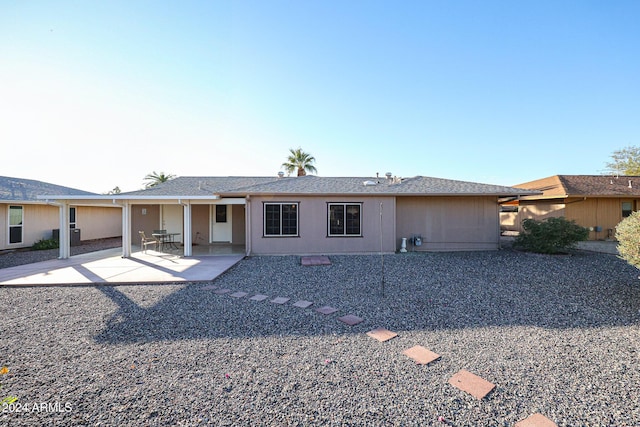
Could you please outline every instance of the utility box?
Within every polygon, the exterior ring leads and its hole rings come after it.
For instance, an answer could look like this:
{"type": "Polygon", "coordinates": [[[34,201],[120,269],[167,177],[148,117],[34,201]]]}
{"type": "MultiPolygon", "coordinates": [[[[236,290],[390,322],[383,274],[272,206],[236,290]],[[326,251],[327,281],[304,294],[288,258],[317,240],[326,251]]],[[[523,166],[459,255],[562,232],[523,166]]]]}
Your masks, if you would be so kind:
{"type": "MultiPolygon", "coordinates": [[[[69,230],[70,236],[70,246],[79,246],[81,243],[81,230],[76,228],[69,230]]],[[[53,229],[52,232],[52,239],[57,240],[59,243],[60,239],[59,234],[59,229],[53,229]]]]}

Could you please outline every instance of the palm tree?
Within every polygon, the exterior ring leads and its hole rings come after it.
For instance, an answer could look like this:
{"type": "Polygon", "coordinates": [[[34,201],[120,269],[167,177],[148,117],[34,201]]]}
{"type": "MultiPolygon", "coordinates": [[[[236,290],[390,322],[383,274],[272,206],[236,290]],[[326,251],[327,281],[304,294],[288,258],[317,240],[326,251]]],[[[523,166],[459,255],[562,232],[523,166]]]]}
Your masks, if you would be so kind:
{"type": "Polygon", "coordinates": [[[157,173],[154,171],[151,173],[146,175],[144,179],[148,181],[145,185],[145,188],[149,188],[154,187],[161,183],[166,182],[176,177],[171,174],[166,174],[166,176],[164,172],[157,173]]]}
{"type": "Polygon", "coordinates": [[[304,152],[300,147],[296,149],[289,149],[290,153],[287,159],[287,162],[283,163],[282,166],[286,170],[289,175],[295,170],[297,169],[297,176],[305,176],[307,172],[317,173],[317,170],[313,164],[315,162],[315,158],[308,153],[304,152]]]}

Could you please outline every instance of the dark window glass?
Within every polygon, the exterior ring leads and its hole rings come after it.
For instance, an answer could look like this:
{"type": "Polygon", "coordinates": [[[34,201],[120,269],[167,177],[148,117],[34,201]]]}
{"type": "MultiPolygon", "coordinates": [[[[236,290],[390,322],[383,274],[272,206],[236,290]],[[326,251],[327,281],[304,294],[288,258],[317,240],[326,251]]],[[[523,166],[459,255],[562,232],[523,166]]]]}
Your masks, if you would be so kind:
{"type": "Polygon", "coordinates": [[[632,211],[632,202],[622,202],[622,217],[625,218],[631,215],[632,211]]]}
{"type": "Polygon", "coordinates": [[[225,205],[216,205],[216,222],[219,223],[226,223],[227,221],[227,206],[225,205]]]}
{"type": "Polygon", "coordinates": [[[298,222],[297,203],[288,204],[280,203],[269,203],[264,205],[264,234],[268,236],[298,236],[298,222]]]}
{"type": "Polygon", "coordinates": [[[329,236],[357,236],[361,235],[361,204],[329,204],[329,236]]]}

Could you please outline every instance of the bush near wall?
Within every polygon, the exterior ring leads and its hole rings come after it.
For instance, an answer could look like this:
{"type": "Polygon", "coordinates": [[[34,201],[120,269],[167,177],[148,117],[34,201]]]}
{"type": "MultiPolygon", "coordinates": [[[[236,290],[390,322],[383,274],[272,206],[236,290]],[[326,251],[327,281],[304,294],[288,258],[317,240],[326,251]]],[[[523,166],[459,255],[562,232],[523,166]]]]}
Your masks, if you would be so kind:
{"type": "Polygon", "coordinates": [[[533,219],[525,219],[522,223],[523,232],[518,236],[514,242],[514,246],[525,250],[539,253],[550,254],[566,253],[570,249],[574,248],[577,243],[588,239],[589,232],[587,228],[578,225],[572,220],[570,221],[563,217],[551,217],[540,221],[533,219]]]}
{"type": "Polygon", "coordinates": [[[620,257],[637,268],[640,268],[640,212],[635,211],[616,226],[616,238],[618,241],[617,249],[620,257]]]}
{"type": "Polygon", "coordinates": [[[31,248],[33,250],[42,250],[55,249],[59,248],[59,244],[58,240],[54,239],[42,239],[33,244],[31,248]]]}

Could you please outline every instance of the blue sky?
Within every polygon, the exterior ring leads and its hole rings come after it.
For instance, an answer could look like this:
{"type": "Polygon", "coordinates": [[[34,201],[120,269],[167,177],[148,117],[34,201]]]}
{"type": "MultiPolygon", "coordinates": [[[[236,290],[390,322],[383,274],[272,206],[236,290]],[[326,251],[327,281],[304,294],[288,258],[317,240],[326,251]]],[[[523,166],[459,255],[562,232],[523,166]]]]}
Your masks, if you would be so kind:
{"type": "Polygon", "coordinates": [[[56,1],[0,0],[0,117],[1,175],[36,179],[102,193],[118,186],[124,191],[140,189],[145,175],[156,170],[181,176],[276,175],[290,148],[301,147],[315,156],[319,176],[371,176],[388,172],[405,177],[419,175],[509,185],[557,174],[601,174],[614,150],[640,143],[640,1],[269,1],[56,1]]]}

